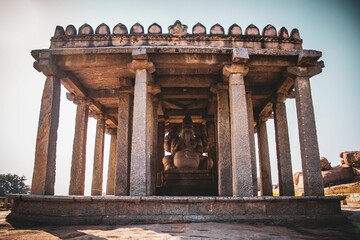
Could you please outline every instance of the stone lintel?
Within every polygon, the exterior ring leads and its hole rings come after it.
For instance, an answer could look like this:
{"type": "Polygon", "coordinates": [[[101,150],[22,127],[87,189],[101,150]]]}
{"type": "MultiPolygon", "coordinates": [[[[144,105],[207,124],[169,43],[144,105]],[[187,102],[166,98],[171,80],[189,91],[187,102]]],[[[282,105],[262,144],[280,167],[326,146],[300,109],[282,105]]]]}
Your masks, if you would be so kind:
{"type": "Polygon", "coordinates": [[[135,60],[148,60],[148,58],[146,48],[137,48],[139,49],[134,49],[132,52],[132,58],[135,60]]]}
{"type": "Polygon", "coordinates": [[[287,71],[286,69],[285,75],[291,78],[302,77],[311,77],[316,75],[322,72],[322,68],[324,67],[324,62],[322,61],[320,61],[315,64],[311,66],[304,67],[300,66],[287,67],[287,71]]]}
{"type": "Polygon", "coordinates": [[[299,54],[298,59],[298,63],[301,67],[302,66],[312,65],[316,63],[318,59],[322,56],[322,52],[314,50],[302,50],[299,54]]]}
{"type": "Polygon", "coordinates": [[[34,62],[33,66],[37,71],[41,72],[46,76],[54,76],[54,75],[60,78],[61,78],[65,77],[65,73],[57,68],[53,61],[53,58],[50,52],[41,52],[39,56],[39,60],[34,62]]]}
{"type": "Polygon", "coordinates": [[[249,59],[249,54],[247,49],[245,48],[235,48],[233,49],[232,58],[232,62],[234,63],[245,64],[249,59]]]}
{"type": "MultiPolygon", "coordinates": [[[[33,50],[31,53],[34,59],[38,61],[40,60],[40,55],[43,53],[51,53],[52,56],[60,56],[86,54],[131,54],[134,47],[128,46],[110,46],[105,48],[98,47],[84,48],[67,48],[45,49],[41,49],[33,50]]],[[[166,54],[166,53],[189,54],[197,53],[202,54],[231,54],[234,48],[230,47],[221,47],[197,46],[196,48],[189,46],[145,46],[142,48],[146,49],[147,53],[161,53],[166,54]]],[[[278,56],[297,57],[302,50],[294,49],[265,49],[249,48],[248,50],[249,56],[278,56]]]]}
{"type": "MultiPolygon", "coordinates": [[[[83,97],[74,95],[76,94],[71,93],[67,93],[66,96],[68,100],[73,102],[78,105],[86,105],[89,107],[90,113],[90,117],[94,117],[96,120],[98,116],[102,116],[106,121],[106,124],[111,128],[117,128],[118,123],[116,119],[112,117],[105,113],[103,106],[101,104],[89,97],[83,97]]],[[[96,90],[98,91],[88,93],[91,95],[97,97],[97,93],[99,95],[105,96],[106,94],[107,93],[96,92],[99,91],[103,91],[101,90],[96,90]]],[[[116,91],[121,94],[121,89],[120,91],[116,91]]]]}

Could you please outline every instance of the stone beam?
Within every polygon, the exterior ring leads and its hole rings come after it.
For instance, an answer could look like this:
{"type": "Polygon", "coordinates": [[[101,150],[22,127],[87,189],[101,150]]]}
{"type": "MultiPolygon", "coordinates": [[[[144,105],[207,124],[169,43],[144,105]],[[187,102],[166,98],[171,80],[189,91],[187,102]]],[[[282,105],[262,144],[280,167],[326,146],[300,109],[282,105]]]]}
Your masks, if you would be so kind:
{"type": "Polygon", "coordinates": [[[162,90],[161,95],[163,99],[184,99],[188,98],[205,99],[203,98],[208,99],[211,94],[211,93],[208,89],[202,88],[192,88],[186,87],[188,88],[162,88],[162,90]]]}
{"type": "Polygon", "coordinates": [[[207,110],[205,109],[191,109],[187,110],[183,109],[165,109],[165,116],[185,116],[186,114],[187,113],[191,115],[192,116],[203,116],[207,115],[207,110]]]}
{"type": "Polygon", "coordinates": [[[159,86],[164,87],[188,87],[190,81],[192,87],[210,87],[214,81],[209,75],[178,75],[174,76],[170,75],[161,75],[156,77],[156,82],[159,86]]]}
{"type": "Polygon", "coordinates": [[[314,65],[317,61],[322,55],[322,52],[313,50],[303,50],[299,53],[298,60],[298,65],[303,66],[314,65]]]}
{"type": "Polygon", "coordinates": [[[322,68],[324,67],[324,62],[322,61],[320,61],[315,63],[313,64],[315,65],[303,67],[301,66],[297,66],[289,67],[286,69],[285,76],[287,76],[293,79],[294,79],[297,77],[311,77],[316,75],[322,72],[322,68]]]}
{"type": "Polygon", "coordinates": [[[100,99],[118,99],[119,94],[124,93],[129,93],[133,94],[134,90],[134,88],[129,86],[124,86],[117,89],[106,89],[90,90],[88,94],[89,97],[95,99],[99,100],[100,99]]]}
{"type": "Polygon", "coordinates": [[[65,78],[64,76],[61,80],[62,85],[69,91],[80,97],[84,97],[88,96],[87,90],[85,88],[74,74],[70,72],[65,72],[65,78]]]}

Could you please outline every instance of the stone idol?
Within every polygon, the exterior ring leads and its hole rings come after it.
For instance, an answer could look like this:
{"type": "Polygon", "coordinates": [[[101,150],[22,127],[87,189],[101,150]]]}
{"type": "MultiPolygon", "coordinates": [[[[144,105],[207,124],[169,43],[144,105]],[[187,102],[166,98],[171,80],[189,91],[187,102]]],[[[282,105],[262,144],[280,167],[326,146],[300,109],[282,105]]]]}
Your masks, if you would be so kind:
{"type": "Polygon", "coordinates": [[[168,135],[165,137],[164,144],[164,150],[171,153],[171,155],[163,157],[163,162],[165,172],[166,171],[174,169],[183,170],[210,170],[213,166],[213,160],[210,158],[203,155],[207,146],[207,145],[203,139],[195,134],[192,121],[190,115],[186,115],[183,120],[182,126],[179,134],[175,128],[171,128],[168,135]]]}

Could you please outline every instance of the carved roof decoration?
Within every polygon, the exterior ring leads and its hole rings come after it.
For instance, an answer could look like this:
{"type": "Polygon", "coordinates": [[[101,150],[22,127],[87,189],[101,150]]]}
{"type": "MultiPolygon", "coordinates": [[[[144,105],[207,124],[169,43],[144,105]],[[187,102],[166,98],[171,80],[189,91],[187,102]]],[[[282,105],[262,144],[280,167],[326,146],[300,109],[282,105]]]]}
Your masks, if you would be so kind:
{"type": "Polygon", "coordinates": [[[146,33],[143,26],[139,23],[135,23],[129,30],[124,24],[120,23],[114,26],[111,33],[110,27],[103,23],[98,26],[95,31],[89,24],[83,24],[78,30],[72,25],[68,25],[65,29],[60,26],[56,27],[54,35],[51,40],[51,48],[99,47],[122,46],[188,46],[195,45],[193,46],[230,47],[266,48],[285,49],[302,49],[302,41],[298,29],[292,29],[290,35],[285,27],[281,27],[278,33],[275,27],[270,24],[264,27],[261,33],[258,27],[252,24],[246,27],[244,33],[240,26],[236,24],[230,26],[225,34],[224,27],[217,23],[211,26],[209,33],[203,24],[199,23],[195,24],[192,28],[191,33],[188,32],[188,26],[177,20],[173,25],[168,26],[168,33],[163,33],[162,28],[159,24],[154,23],[149,26],[146,33]]]}

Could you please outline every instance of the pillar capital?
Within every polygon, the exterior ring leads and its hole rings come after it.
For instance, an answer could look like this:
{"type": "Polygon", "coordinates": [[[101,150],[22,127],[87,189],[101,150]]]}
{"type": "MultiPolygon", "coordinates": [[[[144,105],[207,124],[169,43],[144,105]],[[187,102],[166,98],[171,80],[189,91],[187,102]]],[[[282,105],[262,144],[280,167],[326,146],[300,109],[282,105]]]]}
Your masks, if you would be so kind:
{"type": "Polygon", "coordinates": [[[220,90],[221,91],[228,91],[229,87],[228,83],[225,83],[222,82],[218,83],[216,85],[212,85],[210,89],[211,92],[215,94],[218,94],[220,90]]]}
{"type": "Polygon", "coordinates": [[[132,52],[132,58],[133,58],[132,62],[128,64],[129,70],[134,73],[137,71],[135,70],[143,70],[143,69],[147,70],[149,74],[155,72],[155,67],[153,63],[149,61],[148,60],[148,56],[145,48],[139,48],[138,49],[134,49],[132,52]]]}
{"type": "Polygon", "coordinates": [[[153,95],[155,95],[161,92],[161,89],[159,85],[153,84],[151,84],[147,86],[147,93],[149,93],[153,95]]]}
{"type": "Polygon", "coordinates": [[[56,76],[60,78],[62,78],[66,76],[66,74],[62,71],[55,65],[53,56],[49,53],[51,52],[43,52],[39,54],[39,60],[34,62],[33,66],[37,71],[41,72],[46,76],[56,76]]]}
{"type": "Polygon", "coordinates": [[[91,99],[90,99],[86,97],[76,96],[75,94],[71,93],[66,93],[66,96],[68,100],[73,102],[74,104],[84,106],[88,106],[92,103],[91,99]]]}
{"type": "Polygon", "coordinates": [[[307,77],[309,78],[314,76],[322,72],[322,68],[324,67],[324,62],[322,61],[318,61],[320,62],[316,62],[312,65],[308,66],[295,66],[287,67],[285,74],[285,76],[295,79],[297,77],[307,77]]]}
{"type": "Polygon", "coordinates": [[[107,125],[105,129],[105,133],[111,135],[117,135],[117,129],[116,128],[112,128],[107,125]]]}
{"type": "Polygon", "coordinates": [[[132,62],[128,64],[129,70],[134,73],[137,71],[135,70],[143,70],[143,69],[147,70],[149,74],[155,72],[155,67],[153,63],[147,60],[132,60],[132,62]]]}
{"type": "Polygon", "coordinates": [[[229,77],[232,74],[241,74],[242,76],[246,76],[249,70],[249,69],[246,65],[237,63],[234,63],[230,65],[225,65],[222,70],[222,72],[225,77],[229,77]]]}
{"type": "Polygon", "coordinates": [[[266,115],[259,115],[258,120],[260,122],[268,122],[266,121],[270,118],[270,114],[266,115]]]}

